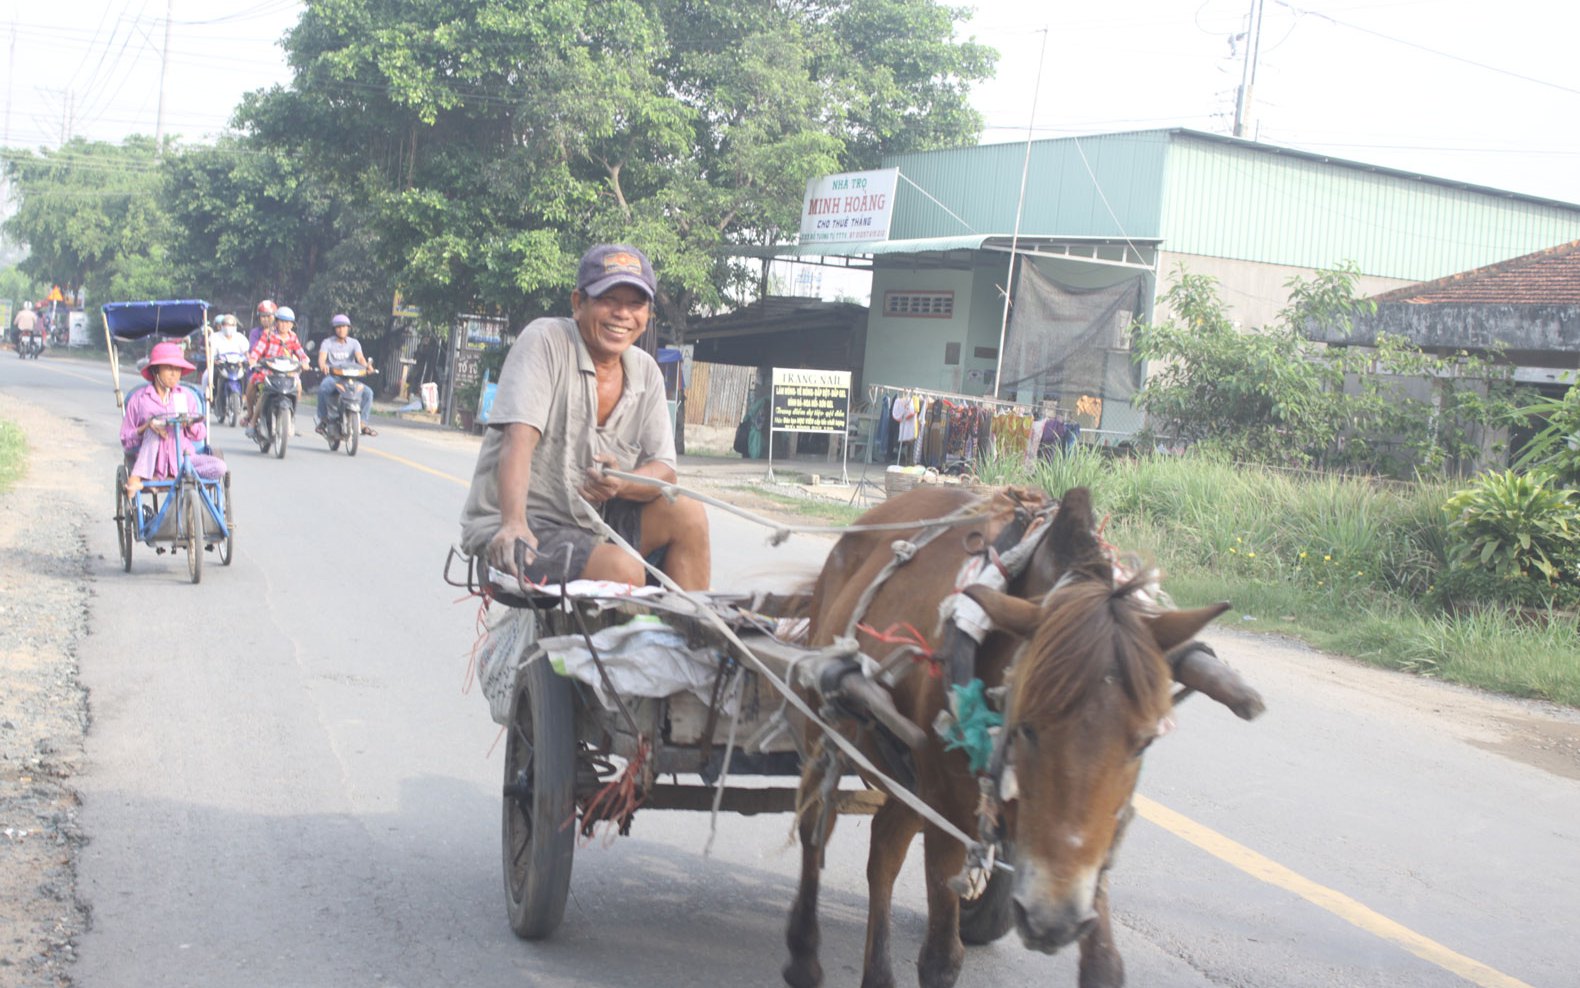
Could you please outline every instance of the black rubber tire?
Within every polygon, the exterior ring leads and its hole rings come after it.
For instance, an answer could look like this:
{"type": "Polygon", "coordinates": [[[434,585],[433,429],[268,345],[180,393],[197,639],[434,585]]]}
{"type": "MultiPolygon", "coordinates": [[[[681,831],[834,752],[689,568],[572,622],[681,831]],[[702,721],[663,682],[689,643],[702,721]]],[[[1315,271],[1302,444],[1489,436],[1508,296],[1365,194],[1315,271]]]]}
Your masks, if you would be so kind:
{"type": "Polygon", "coordinates": [[[188,574],[192,583],[197,584],[201,581],[204,550],[203,517],[204,509],[199,494],[190,487],[182,488],[180,509],[184,519],[188,574]]]}
{"type": "MultiPolygon", "coordinates": [[[[1014,874],[995,868],[989,877],[987,886],[980,895],[970,899],[962,897],[960,903],[959,923],[961,940],[968,945],[985,945],[1000,939],[1014,927],[1012,900],[1014,874]]],[[[1013,865],[1013,846],[1005,845],[998,858],[1013,865]]]]}
{"type": "Polygon", "coordinates": [[[125,486],[130,474],[124,464],[118,468],[115,484],[116,513],[118,544],[124,572],[130,572],[134,538],[137,522],[135,515],[135,502],[125,494],[125,486]]]}
{"type": "Polygon", "coordinates": [[[347,455],[354,457],[358,451],[361,426],[360,412],[356,410],[349,410],[342,415],[342,427],[347,455]]]}
{"type": "Polygon", "coordinates": [[[225,523],[226,533],[225,538],[218,543],[218,551],[221,564],[227,567],[231,565],[233,558],[235,531],[235,524],[232,497],[230,476],[228,472],[223,478],[221,486],[223,515],[225,523]]]}
{"type": "Polygon", "coordinates": [[[507,728],[504,782],[517,787],[518,795],[505,795],[502,801],[502,854],[507,911],[511,928],[518,937],[529,940],[545,939],[561,924],[568,895],[576,837],[574,695],[569,681],[553,672],[548,662],[540,658],[523,668],[507,728]]]}
{"type": "Polygon", "coordinates": [[[283,459],[286,453],[287,445],[290,429],[290,411],[286,403],[282,402],[275,408],[274,415],[273,428],[274,432],[273,443],[274,456],[278,459],[283,459]]]}
{"type": "Polygon", "coordinates": [[[225,413],[225,420],[227,425],[233,428],[238,425],[241,411],[241,396],[235,392],[230,390],[227,384],[226,390],[225,413]]]}

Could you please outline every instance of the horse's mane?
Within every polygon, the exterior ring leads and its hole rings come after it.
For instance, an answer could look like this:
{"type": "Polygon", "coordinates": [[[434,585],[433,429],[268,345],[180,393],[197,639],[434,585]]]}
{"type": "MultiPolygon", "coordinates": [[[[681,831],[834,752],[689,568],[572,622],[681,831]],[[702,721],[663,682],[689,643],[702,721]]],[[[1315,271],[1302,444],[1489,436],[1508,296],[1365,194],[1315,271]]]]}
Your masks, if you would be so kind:
{"type": "Polygon", "coordinates": [[[1141,574],[1117,588],[1105,580],[1080,579],[1052,591],[1045,600],[1036,631],[1015,660],[1009,707],[1010,722],[1021,721],[1034,713],[1038,720],[1060,717],[1075,707],[1109,675],[1117,676],[1131,704],[1147,717],[1162,716],[1164,709],[1149,709],[1168,696],[1169,670],[1141,618],[1146,606],[1135,595],[1149,577],[1141,574]]]}

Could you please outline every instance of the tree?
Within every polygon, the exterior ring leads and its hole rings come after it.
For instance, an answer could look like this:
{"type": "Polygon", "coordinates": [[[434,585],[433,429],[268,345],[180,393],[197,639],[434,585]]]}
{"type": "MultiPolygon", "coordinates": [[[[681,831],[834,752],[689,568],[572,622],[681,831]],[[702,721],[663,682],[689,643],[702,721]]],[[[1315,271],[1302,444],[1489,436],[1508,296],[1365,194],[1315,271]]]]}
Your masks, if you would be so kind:
{"type": "Polygon", "coordinates": [[[4,166],[17,198],[17,211],[3,224],[6,235],[29,246],[28,256],[18,264],[19,271],[41,283],[59,283],[68,288],[86,287],[90,297],[103,298],[178,294],[186,285],[167,263],[169,247],[176,232],[160,202],[162,176],[151,138],[133,136],[118,145],[77,138],[54,150],[4,152],[4,166]]]}
{"type": "Polygon", "coordinates": [[[432,312],[485,311],[516,317],[563,307],[580,250],[595,240],[630,240],[649,252],[661,276],[659,311],[674,332],[683,334],[691,314],[728,304],[730,288],[746,278],[727,261],[731,245],[781,242],[794,232],[805,179],[816,174],[873,164],[883,152],[970,142],[980,123],[967,100],[968,85],[991,69],[990,50],[952,39],[958,12],[928,0],[803,0],[751,5],[715,0],[558,0],[526,5],[489,0],[313,0],[286,41],[294,77],[290,88],[256,95],[237,118],[257,143],[290,147],[334,185],[364,192],[378,250],[408,298],[432,312]]]}
{"type": "Polygon", "coordinates": [[[1134,329],[1134,355],[1155,365],[1136,402],[1148,413],[1153,428],[1186,442],[1215,444],[1241,459],[1284,465],[1323,465],[1395,474],[1465,468],[1483,454],[1490,430],[1511,417],[1513,392],[1508,372],[1496,353],[1474,357],[1467,353],[1430,355],[1400,338],[1381,335],[1373,347],[1326,347],[1308,340],[1311,325],[1347,328],[1356,314],[1370,311],[1372,303],[1354,297],[1357,268],[1346,263],[1308,279],[1297,277],[1286,283],[1290,297],[1276,324],[1242,334],[1228,319],[1212,278],[1177,269],[1163,300],[1174,319],[1134,329]]]}

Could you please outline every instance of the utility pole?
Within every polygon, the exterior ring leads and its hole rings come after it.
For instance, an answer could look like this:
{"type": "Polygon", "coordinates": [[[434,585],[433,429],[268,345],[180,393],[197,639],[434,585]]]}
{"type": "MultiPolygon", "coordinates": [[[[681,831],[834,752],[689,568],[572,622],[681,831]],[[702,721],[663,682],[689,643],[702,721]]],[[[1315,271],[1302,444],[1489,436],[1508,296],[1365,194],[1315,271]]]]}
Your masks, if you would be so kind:
{"type": "Polygon", "coordinates": [[[11,115],[12,95],[14,88],[14,76],[16,36],[16,22],[13,17],[9,49],[8,64],[8,81],[4,117],[3,135],[0,135],[0,146],[9,147],[9,132],[11,115]]]}
{"type": "Polygon", "coordinates": [[[167,0],[167,12],[165,20],[164,41],[161,56],[160,78],[157,109],[156,113],[155,146],[156,154],[163,154],[163,123],[166,81],[170,43],[171,26],[173,15],[173,0],[167,0]]]}
{"type": "Polygon", "coordinates": [[[1260,43],[1264,0],[1251,0],[1251,7],[1248,16],[1248,30],[1242,68],[1242,80],[1237,92],[1236,108],[1232,136],[1242,137],[1250,122],[1252,106],[1252,96],[1255,84],[1260,43]]]}

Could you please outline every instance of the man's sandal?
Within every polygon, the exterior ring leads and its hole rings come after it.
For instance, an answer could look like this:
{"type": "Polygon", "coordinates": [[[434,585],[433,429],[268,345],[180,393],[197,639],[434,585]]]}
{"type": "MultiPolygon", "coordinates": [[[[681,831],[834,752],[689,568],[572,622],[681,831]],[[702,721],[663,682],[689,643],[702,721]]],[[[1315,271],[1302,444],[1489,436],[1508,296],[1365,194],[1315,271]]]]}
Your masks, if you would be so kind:
{"type": "Polygon", "coordinates": [[[361,434],[365,436],[374,437],[378,436],[378,432],[370,426],[364,424],[361,428],[361,434]]]}

